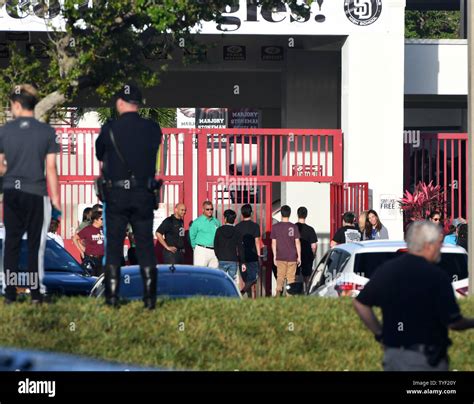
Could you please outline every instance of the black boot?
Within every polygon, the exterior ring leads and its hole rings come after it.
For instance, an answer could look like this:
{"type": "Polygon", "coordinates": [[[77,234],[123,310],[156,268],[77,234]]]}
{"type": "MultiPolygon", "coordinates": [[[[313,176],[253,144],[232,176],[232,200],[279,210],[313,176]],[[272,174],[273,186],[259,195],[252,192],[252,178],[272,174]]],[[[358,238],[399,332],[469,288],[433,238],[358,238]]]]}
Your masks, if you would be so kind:
{"type": "Polygon", "coordinates": [[[144,294],[143,295],[144,307],[151,310],[155,309],[156,303],[157,281],[157,270],[156,266],[148,266],[142,267],[140,269],[143,282],[143,290],[144,294]]]}
{"type": "Polygon", "coordinates": [[[120,274],[120,266],[116,265],[108,264],[105,268],[105,300],[106,304],[115,307],[119,307],[119,296],[120,274]]]}

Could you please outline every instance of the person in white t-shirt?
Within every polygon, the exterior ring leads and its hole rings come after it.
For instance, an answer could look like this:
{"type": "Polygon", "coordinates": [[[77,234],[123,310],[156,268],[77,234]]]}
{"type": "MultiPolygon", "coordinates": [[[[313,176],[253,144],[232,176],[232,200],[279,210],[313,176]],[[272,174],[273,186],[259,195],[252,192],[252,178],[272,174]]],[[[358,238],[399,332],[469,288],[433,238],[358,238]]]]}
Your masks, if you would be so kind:
{"type": "Polygon", "coordinates": [[[349,243],[354,242],[359,242],[361,239],[361,234],[358,228],[354,225],[355,217],[354,212],[345,212],[342,219],[343,223],[342,222],[343,226],[337,230],[332,239],[330,243],[331,248],[339,244],[349,243]]]}
{"type": "Polygon", "coordinates": [[[57,219],[51,219],[50,226],[47,235],[61,246],[64,248],[64,242],[61,236],[58,234],[59,222],[57,219]]]}

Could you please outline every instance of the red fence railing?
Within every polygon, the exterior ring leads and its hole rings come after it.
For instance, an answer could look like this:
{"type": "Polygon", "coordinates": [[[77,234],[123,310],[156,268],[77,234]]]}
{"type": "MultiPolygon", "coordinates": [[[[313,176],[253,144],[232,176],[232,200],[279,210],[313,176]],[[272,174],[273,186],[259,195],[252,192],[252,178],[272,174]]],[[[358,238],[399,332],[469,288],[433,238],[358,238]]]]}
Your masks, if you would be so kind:
{"type": "Polygon", "coordinates": [[[262,182],[341,182],[343,174],[342,169],[343,150],[341,130],[326,129],[197,129],[199,192],[198,201],[205,200],[207,193],[206,183],[215,183],[228,176],[238,178],[246,177],[262,182]]]}
{"type": "Polygon", "coordinates": [[[457,217],[467,218],[468,212],[468,202],[469,194],[467,186],[468,182],[468,133],[418,133],[416,137],[417,141],[413,142],[414,135],[409,142],[405,141],[404,156],[405,165],[404,182],[404,188],[412,192],[419,181],[428,183],[432,180],[435,185],[440,185],[445,192],[444,201],[446,206],[444,216],[451,220],[457,217]]]}
{"type": "Polygon", "coordinates": [[[330,198],[331,202],[330,209],[330,238],[331,240],[338,228],[342,227],[342,215],[346,212],[350,211],[354,213],[356,217],[356,222],[361,212],[369,209],[369,192],[368,183],[332,183],[330,186],[330,198]]]}

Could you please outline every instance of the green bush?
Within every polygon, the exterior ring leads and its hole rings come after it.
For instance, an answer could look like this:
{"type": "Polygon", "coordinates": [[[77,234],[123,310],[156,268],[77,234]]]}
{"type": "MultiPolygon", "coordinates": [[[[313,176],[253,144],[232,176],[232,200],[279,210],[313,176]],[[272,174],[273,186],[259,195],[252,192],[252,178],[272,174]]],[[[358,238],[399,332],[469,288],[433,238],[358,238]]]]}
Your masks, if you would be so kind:
{"type": "Polygon", "coordinates": [[[422,11],[408,10],[405,14],[405,38],[428,39],[457,39],[461,38],[460,33],[461,19],[461,15],[460,11],[441,11],[437,10],[427,11],[422,11]]]}
{"type": "MultiPolygon", "coordinates": [[[[133,364],[179,369],[210,370],[381,370],[382,350],[356,316],[349,299],[324,299],[300,297],[285,299],[234,300],[224,299],[189,299],[160,301],[157,311],[144,311],[140,302],[129,303],[116,310],[104,306],[102,302],[85,298],[62,298],[53,304],[36,307],[25,302],[6,306],[0,300],[0,346],[35,349],[68,353],[133,364]]],[[[474,339],[471,330],[463,333],[451,333],[454,344],[450,351],[452,369],[474,371],[474,339]]],[[[474,298],[460,302],[465,315],[474,315],[474,298]]]]}

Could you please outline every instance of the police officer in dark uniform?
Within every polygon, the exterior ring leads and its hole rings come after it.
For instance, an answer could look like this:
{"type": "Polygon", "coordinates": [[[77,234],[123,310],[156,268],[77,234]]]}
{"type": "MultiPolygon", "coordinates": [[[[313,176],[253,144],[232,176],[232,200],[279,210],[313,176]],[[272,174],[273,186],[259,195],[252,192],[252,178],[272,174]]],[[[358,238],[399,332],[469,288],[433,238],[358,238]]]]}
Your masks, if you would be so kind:
{"type": "Polygon", "coordinates": [[[165,219],[161,224],[156,231],[157,240],[163,247],[163,263],[168,264],[183,264],[184,260],[185,235],[183,218],[186,212],[186,206],[182,203],[178,203],[174,209],[174,214],[165,219]]]}
{"type": "Polygon", "coordinates": [[[430,221],[412,223],[406,235],[408,252],[395,259],[387,261],[378,268],[358,296],[353,300],[354,308],[364,323],[373,333],[376,340],[384,345],[384,357],[383,361],[384,371],[448,371],[448,348],[451,342],[448,336],[448,330],[463,331],[474,327],[474,319],[463,317],[455,297],[450,278],[446,272],[436,265],[441,259],[442,233],[439,226],[430,221]],[[382,309],[383,323],[382,325],[371,307],[378,306],[382,309]]]}
{"type": "Polygon", "coordinates": [[[120,268],[123,252],[123,243],[128,223],[132,224],[136,245],[136,253],[144,285],[144,308],[154,309],[156,302],[157,272],[153,241],[153,222],[155,199],[153,191],[158,148],[161,142],[162,133],[158,124],[150,120],[141,118],[138,113],[139,107],[142,103],[142,96],[140,90],[132,84],[126,84],[116,97],[116,108],[120,118],[103,125],[99,136],[96,141],[96,157],[103,162],[102,170],[106,183],[104,209],[105,218],[104,225],[106,240],[105,275],[105,294],[106,304],[117,307],[120,278],[120,268]]]}

